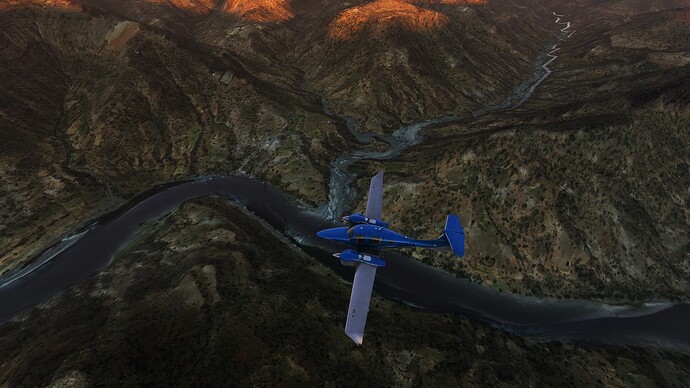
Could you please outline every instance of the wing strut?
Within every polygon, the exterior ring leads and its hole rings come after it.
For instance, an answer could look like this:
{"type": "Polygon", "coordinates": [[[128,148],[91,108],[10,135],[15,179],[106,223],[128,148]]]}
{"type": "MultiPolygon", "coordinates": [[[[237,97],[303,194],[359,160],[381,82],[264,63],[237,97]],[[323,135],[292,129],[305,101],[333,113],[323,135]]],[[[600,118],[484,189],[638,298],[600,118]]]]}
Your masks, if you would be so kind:
{"type": "Polygon", "coordinates": [[[356,270],[353,283],[351,296],[345,328],[345,334],[349,337],[358,345],[362,345],[364,332],[376,271],[376,267],[365,264],[359,264],[356,270]]]}

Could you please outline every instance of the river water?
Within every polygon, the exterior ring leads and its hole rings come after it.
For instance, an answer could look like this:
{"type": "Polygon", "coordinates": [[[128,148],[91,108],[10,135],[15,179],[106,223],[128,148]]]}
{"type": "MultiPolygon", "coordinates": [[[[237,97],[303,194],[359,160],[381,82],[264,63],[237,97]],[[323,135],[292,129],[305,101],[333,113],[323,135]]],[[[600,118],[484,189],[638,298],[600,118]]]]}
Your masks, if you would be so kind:
{"type": "MultiPolygon", "coordinates": [[[[387,257],[388,266],[377,273],[375,288],[382,296],[432,311],[458,313],[520,335],[548,339],[584,341],[622,345],[658,345],[690,352],[690,304],[652,303],[639,306],[616,306],[580,300],[562,300],[517,296],[467,281],[398,253],[391,252],[387,257]]],[[[157,187],[139,196],[123,207],[96,220],[46,251],[34,261],[34,265],[14,271],[0,282],[0,322],[6,321],[19,312],[49,299],[72,285],[88,279],[109,263],[115,255],[135,234],[142,223],[160,218],[188,200],[209,195],[223,196],[245,207],[277,230],[292,238],[304,250],[346,279],[352,280],[352,268],[342,266],[330,254],[341,249],[315,237],[316,230],[335,225],[266,183],[245,177],[206,177],[157,187]]]]}
{"type": "MultiPolygon", "coordinates": [[[[323,113],[342,122],[355,139],[364,145],[378,139],[390,145],[385,151],[352,150],[342,154],[332,163],[328,203],[316,209],[308,208],[287,197],[281,192],[267,183],[240,176],[212,176],[157,186],[138,196],[122,207],[97,219],[50,247],[29,263],[0,278],[0,323],[7,321],[19,312],[45,301],[73,285],[89,278],[109,263],[116,254],[135,234],[142,223],[160,218],[190,199],[212,195],[224,196],[243,206],[289,237],[305,251],[346,279],[352,280],[352,268],[343,266],[330,254],[342,249],[315,237],[316,230],[337,225],[333,222],[351,208],[357,194],[350,186],[355,177],[347,168],[361,160],[389,160],[421,141],[420,131],[431,126],[460,120],[455,116],[445,116],[405,125],[390,135],[371,132],[361,134],[356,127],[354,118],[332,112],[322,97],[323,113]]],[[[656,345],[690,352],[690,304],[650,303],[639,306],[620,306],[587,301],[526,297],[500,292],[490,287],[472,283],[398,253],[386,252],[387,267],[377,272],[375,288],[380,295],[417,307],[439,312],[458,313],[517,334],[551,340],[587,341],[620,345],[656,345]]],[[[502,104],[474,112],[474,117],[498,110],[508,110],[525,101],[550,72],[544,55],[537,60],[533,78],[522,84],[502,104]]]]}

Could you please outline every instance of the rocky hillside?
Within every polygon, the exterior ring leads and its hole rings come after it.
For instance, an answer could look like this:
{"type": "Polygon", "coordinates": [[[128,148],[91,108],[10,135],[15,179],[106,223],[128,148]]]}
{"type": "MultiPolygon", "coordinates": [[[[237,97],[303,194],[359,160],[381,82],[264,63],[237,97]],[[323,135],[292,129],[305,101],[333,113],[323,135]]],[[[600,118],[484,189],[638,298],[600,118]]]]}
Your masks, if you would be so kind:
{"type": "Polygon", "coordinates": [[[336,111],[355,116],[361,128],[368,130],[394,130],[404,122],[450,114],[465,115],[482,105],[498,103],[508,95],[514,86],[533,73],[534,62],[545,44],[555,36],[557,31],[547,18],[548,11],[539,6],[522,8],[505,3],[497,4],[433,3],[380,0],[343,10],[326,26],[326,30],[308,42],[293,61],[305,69],[311,87],[328,97],[336,111]]]}
{"type": "Polygon", "coordinates": [[[331,24],[328,32],[330,37],[341,40],[349,40],[363,34],[380,38],[388,31],[395,30],[421,31],[436,30],[446,27],[449,22],[449,18],[441,13],[428,9],[416,6],[406,1],[398,0],[376,0],[371,2],[344,10],[331,24]]]}
{"type": "Polygon", "coordinates": [[[90,14],[45,4],[41,7],[12,6],[0,13],[2,59],[0,63],[0,75],[5,92],[0,97],[0,135],[4,140],[0,164],[3,177],[0,186],[0,274],[21,259],[31,256],[47,244],[119,197],[127,198],[154,183],[207,174],[245,172],[271,181],[307,201],[324,201],[329,161],[345,141],[339,133],[338,124],[320,113],[321,106],[317,98],[265,82],[252,75],[237,58],[165,33],[157,28],[101,14],[90,14]]]}
{"type": "Polygon", "coordinates": [[[222,6],[222,11],[236,16],[243,19],[255,22],[282,22],[292,19],[294,16],[290,8],[290,2],[286,0],[226,0],[222,6]]]}
{"type": "Polygon", "coordinates": [[[682,386],[690,377],[690,358],[667,351],[620,348],[596,349],[568,344],[538,342],[510,335],[456,316],[433,314],[373,296],[365,347],[357,347],[342,333],[349,288],[330,271],[294,250],[224,200],[216,198],[190,202],[162,221],[144,226],[138,239],[127,246],[104,272],[48,303],[0,326],[0,385],[14,386],[179,385],[248,385],[271,386],[319,385],[334,386],[559,386],[563,385],[588,386],[682,386]]]}
{"type": "Polygon", "coordinates": [[[371,130],[394,127],[404,122],[450,113],[467,114],[483,104],[499,102],[508,95],[513,87],[533,72],[535,58],[558,33],[550,19],[551,7],[536,1],[527,1],[528,7],[506,2],[458,1],[359,0],[354,2],[305,0],[281,1],[253,1],[231,0],[217,4],[213,11],[186,12],[182,16],[161,4],[154,5],[144,1],[83,0],[86,4],[179,34],[184,32],[190,39],[236,53],[246,60],[256,76],[269,82],[300,89],[305,88],[327,98],[335,112],[354,115],[361,127],[371,130]]]}
{"type": "Polygon", "coordinates": [[[390,184],[385,195],[394,225],[411,233],[422,234],[437,229],[447,211],[459,212],[468,229],[467,257],[458,263],[455,259],[419,255],[476,280],[507,290],[543,295],[645,300],[652,298],[688,298],[690,294],[690,104],[689,76],[690,28],[686,8],[639,14],[636,7],[612,12],[606,4],[600,11],[608,16],[605,20],[594,19],[596,9],[586,9],[570,16],[575,33],[560,45],[557,58],[550,66],[554,71],[522,108],[427,132],[424,143],[398,160],[384,164],[390,184]]]}
{"type": "MultiPolygon", "coordinates": [[[[33,255],[79,222],[157,182],[213,173],[245,173],[266,179],[312,205],[326,199],[329,162],[343,150],[354,146],[340,119],[324,113],[321,101],[325,97],[333,111],[352,115],[361,129],[389,132],[405,122],[448,114],[462,116],[462,122],[429,131],[423,145],[384,165],[391,183],[387,196],[390,220],[411,233],[434,233],[446,210],[460,211],[469,226],[468,258],[461,263],[433,258],[465,276],[509,290],[549,295],[644,298],[651,297],[688,297],[688,247],[688,68],[689,16],[685,1],[614,2],[404,0],[340,1],[82,0],[60,1],[17,0],[4,3],[0,14],[0,74],[5,92],[1,96],[0,130],[6,149],[0,157],[0,273],[33,255]],[[535,64],[559,42],[549,76],[518,109],[474,118],[469,113],[502,102],[522,80],[533,77],[535,64]],[[571,36],[560,41],[568,20],[571,36]],[[554,10],[565,16],[556,24],[554,10]]],[[[380,165],[360,166],[364,176],[380,165]]]]}
{"type": "Polygon", "coordinates": [[[325,201],[329,162],[352,141],[339,120],[323,114],[321,96],[327,97],[333,110],[353,114],[364,127],[386,131],[404,121],[453,112],[464,114],[483,102],[501,99],[518,79],[532,71],[532,59],[543,40],[548,40],[554,26],[545,27],[539,18],[541,10],[475,3],[435,1],[355,3],[308,0],[282,1],[142,0],[75,0],[53,1],[17,0],[3,3],[0,12],[0,39],[2,84],[0,133],[5,141],[5,151],[0,157],[3,179],[0,188],[0,273],[32,256],[69,229],[111,205],[157,182],[213,173],[245,173],[263,178],[313,204],[325,201]],[[346,40],[328,32],[342,28],[357,7],[374,8],[372,20],[346,40]],[[419,15],[437,15],[444,22],[426,29],[414,27],[419,15]],[[507,15],[522,11],[520,22],[507,15]]]}

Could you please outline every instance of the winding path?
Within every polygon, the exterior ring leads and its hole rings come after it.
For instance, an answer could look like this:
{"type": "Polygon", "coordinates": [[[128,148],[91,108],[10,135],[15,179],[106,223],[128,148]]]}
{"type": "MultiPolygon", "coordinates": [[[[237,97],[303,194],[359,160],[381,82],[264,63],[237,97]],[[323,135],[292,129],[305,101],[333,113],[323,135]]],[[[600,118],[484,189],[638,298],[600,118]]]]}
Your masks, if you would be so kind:
{"type": "MultiPolygon", "coordinates": [[[[531,98],[536,89],[548,78],[552,71],[548,66],[559,56],[554,54],[560,50],[559,43],[557,43],[546,49],[546,53],[538,58],[534,76],[515,87],[513,94],[497,105],[482,108],[473,112],[473,117],[478,117],[485,114],[493,112],[513,110],[521,106],[531,98]]],[[[557,17],[554,22],[558,25],[565,25],[565,28],[560,29],[561,35],[558,39],[561,41],[568,39],[574,34],[575,30],[568,31],[571,27],[571,22],[560,22],[564,16],[553,12],[553,15],[557,17]]]]}
{"type": "MultiPolygon", "coordinates": [[[[315,213],[329,220],[336,220],[352,207],[357,194],[351,185],[356,177],[348,171],[348,167],[361,160],[389,160],[398,156],[401,152],[419,143],[422,139],[420,132],[424,129],[431,126],[458,121],[460,117],[452,115],[423,120],[403,126],[390,135],[385,135],[373,132],[360,132],[356,126],[356,119],[350,116],[336,113],[330,109],[328,101],[322,96],[318,96],[321,101],[323,113],[327,116],[344,122],[348,131],[360,144],[368,144],[377,139],[390,144],[386,151],[371,151],[363,150],[348,151],[342,154],[334,160],[331,166],[328,200],[326,204],[315,210],[315,213]]],[[[534,76],[517,86],[511,95],[499,105],[483,108],[471,113],[475,118],[491,112],[506,111],[517,108],[523,104],[531,97],[538,86],[542,84],[553,71],[548,67],[558,56],[554,54],[560,49],[556,43],[544,55],[538,59],[534,76]]],[[[574,32],[565,31],[571,28],[570,22],[559,22],[563,16],[553,12],[556,17],[555,24],[567,25],[559,31],[565,33],[559,39],[568,39],[574,32]]],[[[301,84],[302,91],[306,86],[306,81],[301,84]]]]}

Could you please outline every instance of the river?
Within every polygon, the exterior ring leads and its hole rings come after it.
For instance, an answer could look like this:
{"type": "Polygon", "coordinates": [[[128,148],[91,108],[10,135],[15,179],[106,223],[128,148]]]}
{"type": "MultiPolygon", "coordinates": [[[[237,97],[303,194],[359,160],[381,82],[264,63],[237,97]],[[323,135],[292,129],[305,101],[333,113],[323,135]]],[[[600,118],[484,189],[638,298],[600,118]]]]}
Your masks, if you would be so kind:
{"type": "MultiPolygon", "coordinates": [[[[0,323],[9,320],[17,313],[47,300],[71,286],[89,278],[109,263],[116,254],[136,233],[142,223],[160,218],[188,200],[209,195],[223,196],[243,206],[277,230],[292,238],[301,248],[346,279],[351,280],[352,268],[342,266],[330,254],[341,249],[315,237],[316,230],[334,225],[269,184],[245,177],[207,177],[159,186],[139,196],[121,208],[101,217],[47,250],[29,266],[14,271],[0,282],[0,323]]],[[[375,288],[382,296],[432,311],[458,313],[520,335],[546,339],[586,341],[620,345],[656,345],[690,352],[690,304],[652,303],[639,306],[618,306],[581,300],[563,300],[518,296],[462,279],[401,254],[391,252],[387,257],[388,266],[377,273],[375,288]]]]}
{"type": "MultiPolygon", "coordinates": [[[[384,151],[353,150],[343,153],[332,163],[328,202],[314,210],[298,203],[267,183],[241,176],[211,176],[157,186],[141,194],[119,209],[100,217],[47,249],[32,261],[0,278],[0,323],[9,320],[19,312],[46,301],[73,285],[88,279],[109,263],[116,254],[136,233],[142,223],[157,219],[171,212],[186,200],[211,195],[223,196],[243,206],[290,238],[305,251],[346,279],[352,280],[352,268],[343,266],[330,254],[341,249],[315,237],[317,230],[336,225],[333,221],[350,209],[356,196],[351,184],[355,177],[347,168],[359,160],[389,160],[421,141],[420,131],[426,127],[460,120],[455,116],[445,116],[405,125],[390,135],[358,132],[354,118],[330,112],[327,101],[321,97],[324,114],[343,122],[349,131],[360,143],[367,144],[376,139],[386,142],[390,146],[384,151]]],[[[690,304],[650,303],[638,306],[611,305],[582,300],[562,300],[519,296],[467,281],[398,253],[391,252],[386,255],[388,267],[377,272],[375,290],[385,297],[431,311],[457,313],[516,334],[549,340],[584,341],[619,345],[655,345],[690,352],[690,304]]],[[[514,90],[504,103],[475,112],[476,116],[499,110],[507,110],[523,104],[551,72],[546,66],[555,58],[552,51],[537,60],[534,77],[514,90]]]]}

